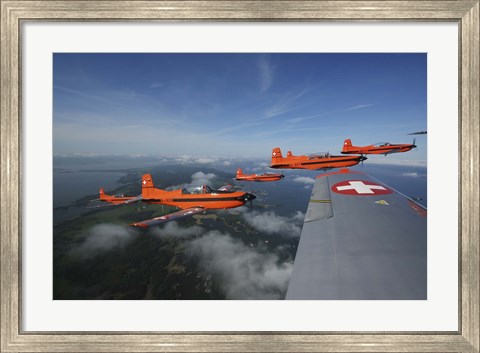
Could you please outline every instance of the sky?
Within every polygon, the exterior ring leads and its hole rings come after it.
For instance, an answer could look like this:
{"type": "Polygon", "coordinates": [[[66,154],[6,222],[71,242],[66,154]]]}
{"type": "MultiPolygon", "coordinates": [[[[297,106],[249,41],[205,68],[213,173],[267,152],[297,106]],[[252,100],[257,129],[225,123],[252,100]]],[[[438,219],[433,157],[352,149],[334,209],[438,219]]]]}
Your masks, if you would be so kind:
{"type": "MultiPolygon", "coordinates": [[[[322,152],[340,153],[345,138],[350,138],[354,145],[368,145],[380,142],[411,143],[414,138],[407,133],[427,130],[427,57],[425,53],[380,54],[268,53],[255,54],[189,53],[182,54],[166,53],[115,53],[109,54],[71,53],[54,53],[53,60],[53,147],[55,154],[98,154],[176,156],[182,155],[207,156],[258,157],[269,161],[272,148],[279,147],[284,151],[290,150],[295,154],[322,152]]],[[[426,135],[417,135],[416,140],[417,150],[388,156],[391,161],[408,160],[427,161],[426,135]]]]}

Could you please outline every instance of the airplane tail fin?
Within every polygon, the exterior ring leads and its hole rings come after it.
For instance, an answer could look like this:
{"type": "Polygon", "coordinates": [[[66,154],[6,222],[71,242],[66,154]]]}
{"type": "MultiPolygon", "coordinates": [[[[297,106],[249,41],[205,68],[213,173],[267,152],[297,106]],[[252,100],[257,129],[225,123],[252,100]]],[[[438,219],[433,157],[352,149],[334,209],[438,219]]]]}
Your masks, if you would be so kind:
{"type": "Polygon", "coordinates": [[[272,156],[271,160],[272,164],[275,164],[280,162],[283,157],[282,154],[281,149],[278,147],[277,147],[272,150],[272,156]]]}
{"type": "Polygon", "coordinates": [[[342,152],[348,152],[352,149],[353,145],[352,147],[352,141],[350,139],[346,139],[344,142],[342,152]]]}
{"type": "Polygon", "coordinates": [[[152,177],[150,174],[144,174],[142,177],[142,197],[145,198],[149,198],[154,188],[154,185],[152,177]]]}
{"type": "Polygon", "coordinates": [[[242,169],[238,168],[236,174],[236,176],[237,178],[242,176],[243,174],[243,173],[242,169]]]}
{"type": "Polygon", "coordinates": [[[114,199],[117,197],[110,195],[106,194],[104,189],[102,186],[99,191],[99,200],[108,202],[112,202],[116,200],[114,199]]]}

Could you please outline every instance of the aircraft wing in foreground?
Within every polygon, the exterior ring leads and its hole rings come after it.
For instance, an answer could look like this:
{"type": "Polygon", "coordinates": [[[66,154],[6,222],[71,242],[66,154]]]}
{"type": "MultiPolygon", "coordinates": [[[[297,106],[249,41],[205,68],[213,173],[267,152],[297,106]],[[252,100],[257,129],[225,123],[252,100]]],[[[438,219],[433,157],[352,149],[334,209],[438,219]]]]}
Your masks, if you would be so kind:
{"type": "Polygon", "coordinates": [[[339,171],[320,175],[316,179],[306,214],[292,274],[285,299],[378,300],[427,300],[427,212],[425,208],[393,189],[382,184],[366,174],[343,169],[339,171]]]}

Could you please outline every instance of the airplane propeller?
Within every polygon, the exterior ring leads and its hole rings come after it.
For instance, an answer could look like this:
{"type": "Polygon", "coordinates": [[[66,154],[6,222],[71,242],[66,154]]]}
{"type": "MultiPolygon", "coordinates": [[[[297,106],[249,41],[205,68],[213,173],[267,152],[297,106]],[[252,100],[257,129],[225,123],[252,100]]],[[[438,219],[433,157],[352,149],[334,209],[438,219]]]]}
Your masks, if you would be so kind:
{"type": "Polygon", "coordinates": [[[249,200],[250,206],[250,208],[253,208],[253,202],[252,202],[256,197],[256,196],[250,193],[245,193],[244,199],[247,203],[249,200]]]}
{"type": "Polygon", "coordinates": [[[361,153],[361,154],[361,160],[360,158],[361,164],[361,168],[363,169],[364,164],[364,160],[368,159],[366,157],[365,158],[363,153],[361,153]]]}
{"type": "Polygon", "coordinates": [[[415,148],[417,148],[416,142],[416,138],[414,138],[413,141],[412,145],[412,149],[416,150],[415,151],[415,152],[419,151],[415,148]]]}

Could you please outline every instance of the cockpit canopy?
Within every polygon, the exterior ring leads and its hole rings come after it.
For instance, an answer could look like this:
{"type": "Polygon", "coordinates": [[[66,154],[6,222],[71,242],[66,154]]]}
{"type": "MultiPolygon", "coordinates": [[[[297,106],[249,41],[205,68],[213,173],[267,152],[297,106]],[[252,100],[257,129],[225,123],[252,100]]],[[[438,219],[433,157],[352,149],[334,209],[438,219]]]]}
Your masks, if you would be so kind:
{"type": "Polygon", "coordinates": [[[327,158],[331,157],[330,153],[328,152],[316,152],[318,153],[308,154],[307,155],[308,159],[310,159],[327,158]]]}
{"type": "Polygon", "coordinates": [[[384,147],[392,145],[388,142],[381,142],[373,144],[374,147],[384,147]]]}
{"type": "Polygon", "coordinates": [[[200,186],[189,186],[182,189],[182,194],[201,194],[212,193],[214,190],[207,185],[204,185],[200,186]]]}

